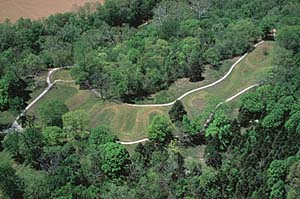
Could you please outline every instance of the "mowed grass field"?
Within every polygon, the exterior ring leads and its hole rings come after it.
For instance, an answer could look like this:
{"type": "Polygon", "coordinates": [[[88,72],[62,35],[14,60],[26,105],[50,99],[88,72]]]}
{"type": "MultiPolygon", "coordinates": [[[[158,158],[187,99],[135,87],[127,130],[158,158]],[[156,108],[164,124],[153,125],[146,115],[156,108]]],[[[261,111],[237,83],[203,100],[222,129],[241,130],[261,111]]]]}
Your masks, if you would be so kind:
{"type": "Polygon", "coordinates": [[[224,101],[228,98],[232,96],[242,90],[252,85],[265,78],[267,72],[271,70],[271,51],[273,47],[273,42],[265,42],[248,55],[243,61],[239,63],[229,77],[222,82],[212,87],[202,91],[194,93],[190,95],[183,99],[184,104],[188,110],[189,115],[193,117],[198,115],[211,101],[217,101],[214,99],[218,99],[218,101],[224,101]]]}
{"type": "Polygon", "coordinates": [[[172,84],[168,89],[160,91],[142,100],[136,101],[137,104],[144,104],[163,103],[167,103],[176,99],[188,91],[191,90],[198,88],[202,86],[207,85],[217,80],[226,74],[231,66],[241,57],[237,57],[235,58],[223,61],[222,66],[216,69],[215,69],[210,66],[206,65],[204,69],[204,73],[203,74],[204,80],[196,82],[190,82],[188,78],[183,78],[179,79],[172,84]]]}
{"type": "MultiPolygon", "coordinates": [[[[62,99],[71,110],[84,109],[89,113],[90,127],[94,127],[102,124],[110,126],[115,131],[115,135],[122,141],[132,141],[144,138],[147,136],[147,129],[154,116],[160,114],[167,114],[170,107],[134,107],[124,104],[120,104],[102,100],[90,91],[88,90],[79,90],[77,86],[73,83],[57,83],[49,93],[30,110],[32,114],[37,115],[36,112],[38,106],[45,101],[52,99],[62,99]]],[[[239,63],[228,78],[221,83],[215,86],[205,90],[196,92],[182,99],[190,117],[195,117],[202,113],[208,105],[212,102],[222,101],[262,79],[271,68],[271,57],[270,52],[273,46],[273,42],[266,42],[250,53],[240,64],[239,63]]],[[[69,79],[70,77],[68,73],[70,71],[57,71],[57,74],[54,74],[53,79],[69,79]]],[[[219,78],[226,72],[227,71],[221,71],[219,78]]]]}

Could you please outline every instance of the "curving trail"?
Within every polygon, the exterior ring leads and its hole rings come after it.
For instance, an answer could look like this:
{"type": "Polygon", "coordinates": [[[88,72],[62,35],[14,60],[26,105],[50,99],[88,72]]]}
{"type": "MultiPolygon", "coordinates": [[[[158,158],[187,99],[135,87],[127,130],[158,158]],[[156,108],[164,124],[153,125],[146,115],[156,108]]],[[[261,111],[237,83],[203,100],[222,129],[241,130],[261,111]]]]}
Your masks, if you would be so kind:
{"type": "Polygon", "coordinates": [[[149,138],[143,138],[145,139],[141,139],[136,141],[127,142],[119,141],[115,141],[118,143],[124,145],[131,145],[140,143],[144,142],[149,141],[149,138]]]}
{"type": "MultiPolygon", "coordinates": [[[[177,100],[181,100],[185,97],[195,92],[209,88],[214,86],[220,83],[226,79],[232,72],[237,65],[249,54],[245,53],[242,57],[237,60],[230,68],[229,70],[223,77],[216,81],[210,84],[191,90],[185,93],[172,102],[161,104],[132,104],[126,103],[126,105],[133,107],[162,107],[169,106],[173,105],[176,101],[177,100]]],[[[47,76],[47,80],[46,81],[48,85],[42,93],[32,101],[16,119],[12,125],[12,129],[22,130],[22,126],[17,122],[19,118],[23,115],[44,96],[48,93],[53,86],[58,82],[74,82],[74,80],[61,80],[59,79],[52,82],[51,81],[51,75],[56,71],[64,68],[68,68],[71,66],[66,66],[68,67],[62,67],[50,69],[47,76]]],[[[215,110],[224,103],[228,102],[236,98],[251,89],[257,86],[258,86],[258,84],[254,84],[230,97],[223,102],[219,103],[215,108],[215,110]]],[[[126,145],[130,145],[145,142],[149,140],[148,138],[144,138],[136,141],[127,142],[117,141],[118,143],[126,145]]],[[[210,115],[205,124],[206,126],[210,122],[212,117],[214,113],[214,110],[210,115]]],[[[100,96],[100,93],[93,89],[91,89],[92,92],[99,96],[100,96]]],[[[254,47],[261,45],[265,41],[260,41],[262,42],[257,43],[254,47]]]]}
{"type": "MultiPolygon", "coordinates": [[[[258,86],[259,86],[259,84],[256,84],[252,85],[244,89],[230,97],[223,102],[222,102],[217,105],[216,104],[215,110],[217,109],[223,104],[227,102],[229,102],[233,100],[246,92],[258,86]]],[[[146,138],[142,139],[134,141],[127,142],[123,141],[118,141],[116,142],[124,145],[129,145],[141,143],[148,141],[149,141],[149,138],[146,138]]],[[[214,110],[210,115],[205,124],[204,123],[204,127],[208,126],[208,124],[211,120],[213,116],[214,112],[214,110]]]]}
{"type": "Polygon", "coordinates": [[[74,80],[56,80],[53,82],[51,82],[51,79],[50,79],[53,73],[58,70],[65,68],[68,68],[69,66],[65,67],[63,67],[53,68],[49,70],[46,81],[48,86],[47,87],[44,91],[29,104],[27,106],[23,111],[15,120],[13,123],[11,128],[17,130],[21,130],[22,128],[22,127],[18,122],[19,118],[22,116],[34,105],[44,96],[48,93],[53,86],[58,82],[74,82],[74,80]]]}
{"type": "MultiPolygon", "coordinates": [[[[135,107],[157,107],[170,106],[174,104],[177,100],[181,100],[188,95],[189,95],[195,92],[209,88],[214,86],[225,80],[232,72],[237,65],[250,53],[245,53],[242,57],[237,60],[230,68],[229,70],[223,77],[216,81],[210,84],[194,89],[187,92],[182,95],[175,100],[171,102],[162,104],[132,104],[126,103],[127,105],[135,107]]],[[[255,48],[265,42],[263,41],[260,42],[254,45],[255,48]]]]}

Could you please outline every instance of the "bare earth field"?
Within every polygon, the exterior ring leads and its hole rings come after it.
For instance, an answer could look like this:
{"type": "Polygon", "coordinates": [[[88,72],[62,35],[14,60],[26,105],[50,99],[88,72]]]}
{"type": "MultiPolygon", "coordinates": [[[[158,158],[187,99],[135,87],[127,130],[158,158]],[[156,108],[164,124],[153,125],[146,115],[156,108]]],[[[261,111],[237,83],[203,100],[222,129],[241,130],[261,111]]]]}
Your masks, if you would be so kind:
{"type": "Polygon", "coordinates": [[[46,17],[52,14],[70,11],[74,9],[77,6],[81,6],[89,2],[99,2],[103,3],[105,0],[0,0],[0,22],[2,22],[8,18],[13,22],[14,22],[21,17],[26,18],[36,19],[46,17]]]}

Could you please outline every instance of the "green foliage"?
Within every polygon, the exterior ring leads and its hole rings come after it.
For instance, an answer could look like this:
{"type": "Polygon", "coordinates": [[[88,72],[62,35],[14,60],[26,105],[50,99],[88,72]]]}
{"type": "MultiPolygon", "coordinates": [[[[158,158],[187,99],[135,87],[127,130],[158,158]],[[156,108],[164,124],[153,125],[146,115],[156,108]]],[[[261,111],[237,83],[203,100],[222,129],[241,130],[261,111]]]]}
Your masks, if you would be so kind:
{"type": "Polygon", "coordinates": [[[24,198],[32,199],[41,198],[49,198],[50,196],[50,182],[49,178],[45,172],[37,171],[28,167],[23,168],[25,169],[21,169],[18,174],[24,183],[25,184],[24,189],[24,198]]]}
{"type": "Polygon", "coordinates": [[[221,144],[220,148],[223,150],[224,149],[229,145],[232,138],[232,131],[230,122],[226,117],[223,111],[217,111],[214,115],[213,121],[211,122],[205,132],[205,136],[209,138],[209,137],[218,139],[221,144]]]}
{"type": "Polygon", "coordinates": [[[4,111],[11,110],[18,112],[20,112],[26,105],[26,101],[30,98],[29,93],[26,89],[26,82],[25,82],[17,76],[14,72],[10,71],[9,71],[3,76],[1,76],[0,83],[0,111],[4,111]]]}
{"type": "Polygon", "coordinates": [[[19,144],[21,145],[19,147],[20,153],[25,160],[25,163],[29,164],[37,168],[39,167],[39,159],[41,156],[42,152],[42,148],[45,144],[44,138],[42,134],[35,128],[28,128],[30,129],[26,129],[22,134],[22,137],[19,144]]]}
{"type": "MultiPolygon", "coordinates": [[[[60,66],[75,64],[72,73],[76,81],[82,88],[89,87],[96,88],[104,99],[120,99],[126,101],[133,101],[167,88],[173,82],[179,78],[186,77],[193,81],[201,80],[204,64],[218,65],[220,61],[240,55],[252,49],[255,42],[262,36],[266,36],[271,29],[276,28],[280,34],[276,39],[281,47],[274,51],[274,70],[271,77],[265,81],[265,85],[242,97],[238,119],[231,121],[221,112],[217,112],[206,132],[204,160],[202,151],[196,154],[201,163],[205,161],[208,166],[201,167],[192,157],[183,158],[178,152],[178,146],[173,144],[163,146],[153,142],[166,144],[171,138],[173,129],[170,120],[165,116],[156,116],[148,131],[151,141],[137,147],[135,153],[131,158],[123,146],[116,143],[111,131],[106,127],[98,127],[87,132],[88,115],[81,111],[67,113],[63,118],[64,129],[48,126],[58,124],[46,124],[43,131],[31,128],[19,134],[13,133],[6,136],[3,143],[4,148],[17,160],[13,166],[1,158],[0,169],[0,197],[11,198],[64,198],[263,198],[299,198],[299,147],[299,71],[299,11],[300,5],[298,1],[264,0],[236,0],[232,1],[210,0],[167,1],[147,0],[108,0],[91,12],[88,7],[82,8],[76,13],[57,14],[40,21],[21,19],[14,24],[7,22],[0,25],[0,111],[12,110],[19,111],[23,109],[28,98],[27,85],[34,86],[33,81],[45,67],[60,66]],[[133,28],[151,19],[153,14],[153,20],[139,29],[133,28]],[[24,161],[30,164],[34,169],[17,165],[24,161]]],[[[190,136],[199,135],[203,118],[190,120],[185,116],[175,114],[176,118],[183,121],[183,127],[190,136]]],[[[62,113],[50,107],[47,116],[58,118],[60,128],[62,113]]],[[[184,113],[181,106],[173,112],[184,113]]],[[[193,144],[200,144],[194,140],[193,144]]]]}
{"type": "Polygon", "coordinates": [[[179,100],[177,100],[172,107],[169,112],[169,116],[172,122],[174,123],[178,122],[182,122],[183,120],[183,118],[186,114],[187,116],[187,113],[182,102],[179,100]]]}
{"type": "Polygon", "coordinates": [[[172,134],[173,129],[171,125],[171,123],[168,117],[164,115],[158,115],[156,116],[155,116],[148,130],[148,135],[150,139],[158,143],[165,143],[171,140],[172,134]]]}
{"type": "Polygon", "coordinates": [[[47,145],[60,145],[66,142],[67,138],[67,136],[65,132],[60,128],[55,126],[51,127],[46,127],[42,132],[44,138],[47,145]]]}
{"type": "Polygon", "coordinates": [[[284,179],[286,175],[286,166],[284,161],[278,160],[273,160],[268,169],[268,179],[267,184],[270,189],[272,189],[273,186],[278,187],[278,185],[275,186],[275,184],[281,180],[285,180],[284,179]]]}
{"type": "Polygon", "coordinates": [[[19,160],[21,159],[20,150],[20,142],[22,138],[21,139],[21,134],[18,132],[12,132],[8,135],[6,135],[3,141],[3,146],[6,150],[10,152],[10,153],[15,159],[19,160]]]}
{"type": "Polygon", "coordinates": [[[210,48],[206,50],[204,54],[205,60],[213,66],[215,66],[219,65],[220,61],[220,53],[221,52],[217,51],[218,50],[214,48],[210,48]]]}
{"type": "Polygon", "coordinates": [[[300,26],[287,26],[280,29],[277,39],[279,44],[279,45],[289,50],[291,50],[295,53],[298,53],[300,50],[300,44],[299,46],[300,40],[300,26]]]}
{"type": "Polygon", "coordinates": [[[23,191],[22,182],[20,178],[16,175],[16,172],[11,163],[10,160],[6,159],[1,159],[0,166],[0,179],[1,177],[0,186],[0,190],[1,190],[0,194],[5,198],[22,198],[23,196],[23,191]]]}
{"type": "Polygon", "coordinates": [[[290,166],[289,172],[287,176],[287,180],[289,184],[289,187],[287,195],[287,199],[294,199],[299,197],[300,195],[300,162],[298,161],[294,163],[290,166]]]}
{"type": "Polygon", "coordinates": [[[277,199],[284,198],[285,194],[285,186],[284,182],[280,180],[281,181],[276,182],[273,186],[271,191],[270,196],[269,198],[272,199],[277,199]]]}
{"type": "Polygon", "coordinates": [[[203,126],[201,121],[198,120],[201,118],[189,119],[186,114],[184,117],[183,115],[182,127],[183,125],[184,132],[188,134],[190,136],[195,136],[200,133],[201,129],[202,131],[203,126]]]}
{"type": "Polygon", "coordinates": [[[129,155],[125,148],[121,145],[116,143],[110,142],[106,143],[101,146],[102,151],[101,153],[102,165],[101,167],[103,171],[107,176],[111,177],[116,178],[123,175],[126,175],[128,171],[127,170],[130,162],[129,155]]]}
{"type": "Polygon", "coordinates": [[[230,57],[234,55],[240,55],[253,46],[254,43],[259,36],[260,34],[252,21],[248,19],[242,19],[242,20],[229,24],[225,31],[225,35],[218,35],[218,41],[216,45],[220,53],[222,58],[226,58],[230,57]]]}
{"type": "Polygon", "coordinates": [[[88,114],[83,110],[75,110],[77,111],[72,111],[67,113],[62,116],[63,124],[64,130],[65,128],[68,132],[69,131],[81,132],[85,130],[89,121],[88,118],[88,114]]]}
{"type": "Polygon", "coordinates": [[[49,101],[48,101],[40,105],[38,110],[42,123],[43,121],[44,126],[55,126],[62,127],[62,116],[69,111],[68,107],[63,103],[65,102],[58,100],[54,99],[49,101]]]}
{"type": "Polygon", "coordinates": [[[98,127],[91,129],[91,132],[89,136],[89,144],[97,146],[100,145],[110,142],[114,142],[116,139],[112,134],[112,132],[110,128],[106,126],[98,126],[98,127]]]}
{"type": "Polygon", "coordinates": [[[247,94],[247,93],[243,96],[242,96],[240,109],[239,112],[239,119],[240,123],[244,126],[247,126],[248,122],[249,121],[257,119],[259,119],[259,117],[263,110],[264,106],[261,100],[260,101],[260,97],[259,93],[251,93],[247,94]]]}

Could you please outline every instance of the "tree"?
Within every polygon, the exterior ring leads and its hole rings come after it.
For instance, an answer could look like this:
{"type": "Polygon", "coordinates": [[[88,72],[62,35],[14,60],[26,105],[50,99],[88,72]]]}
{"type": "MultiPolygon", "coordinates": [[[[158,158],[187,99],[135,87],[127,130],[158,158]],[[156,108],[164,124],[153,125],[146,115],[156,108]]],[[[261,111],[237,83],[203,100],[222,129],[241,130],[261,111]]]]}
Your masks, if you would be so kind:
{"type": "Polygon", "coordinates": [[[71,65],[73,63],[72,50],[72,44],[62,41],[62,39],[57,36],[47,36],[42,44],[42,48],[43,50],[41,53],[41,57],[44,63],[48,66],[55,66],[53,67],[61,66],[59,67],[71,65]]]}
{"type": "Polygon", "coordinates": [[[279,160],[274,160],[270,165],[267,171],[268,177],[267,184],[270,190],[279,180],[284,180],[286,175],[286,166],[285,161],[279,160]]]}
{"type": "Polygon", "coordinates": [[[202,75],[203,69],[204,71],[203,65],[199,63],[199,62],[196,58],[192,58],[190,70],[190,80],[191,82],[195,82],[199,81],[203,79],[202,75]]]}
{"type": "Polygon", "coordinates": [[[202,16],[210,6],[210,2],[207,0],[190,0],[191,4],[192,4],[192,8],[196,13],[198,18],[200,19],[202,16]]]}
{"type": "Polygon", "coordinates": [[[222,159],[221,154],[215,146],[211,145],[207,145],[205,149],[205,158],[206,164],[215,168],[219,168],[220,167],[222,163],[222,159]]]}
{"type": "Polygon", "coordinates": [[[274,184],[271,190],[270,197],[268,198],[273,199],[278,199],[285,198],[285,183],[281,180],[280,180],[274,184]]]}
{"type": "Polygon", "coordinates": [[[241,103],[239,111],[238,119],[242,126],[246,126],[249,125],[250,122],[256,119],[259,119],[261,113],[262,113],[264,106],[260,97],[260,94],[257,92],[253,92],[255,93],[249,93],[242,96],[241,103]]]}
{"type": "Polygon", "coordinates": [[[194,37],[186,37],[185,39],[181,40],[179,44],[179,48],[176,53],[178,58],[177,58],[180,65],[184,65],[186,73],[185,75],[189,77],[191,82],[195,82],[203,79],[202,74],[204,70],[203,65],[204,59],[202,53],[201,44],[198,38],[194,37]]]}
{"type": "Polygon", "coordinates": [[[237,21],[228,25],[225,30],[219,32],[221,33],[217,35],[216,43],[216,47],[220,53],[222,59],[230,58],[234,56],[243,54],[244,53],[248,50],[254,47],[252,46],[260,35],[260,33],[258,29],[252,21],[248,19],[243,19],[238,21],[237,21]]]}
{"type": "Polygon", "coordinates": [[[22,134],[22,136],[20,142],[20,152],[23,157],[24,157],[26,165],[27,164],[29,164],[36,168],[39,168],[40,166],[39,160],[41,156],[42,152],[42,149],[45,145],[44,137],[43,136],[39,131],[38,129],[34,128],[27,128],[22,134]]]}
{"type": "Polygon", "coordinates": [[[218,146],[216,147],[222,150],[226,149],[229,145],[232,138],[232,134],[230,122],[226,117],[223,111],[219,111],[214,114],[214,117],[212,122],[211,122],[205,132],[205,136],[208,137],[215,138],[220,141],[220,146],[218,146]]]}
{"type": "Polygon", "coordinates": [[[38,76],[38,75],[41,71],[46,70],[45,64],[42,61],[40,57],[34,54],[30,53],[28,53],[21,62],[22,67],[20,67],[21,72],[20,70],[19,74],[22,74],[23,77],[30,77],[34,78],[38,76]]]}
{"type": "Polygon", "coordinates": [[[20,145],[21,137],[22,135],[18,132],[12,132],[5,136],[3,143],[3,146],[18,162],[22,162],[22,159],[20,149],[20,145]]]}
{"type": "Polygon", "coordinates": [[[64,144],[67,140],[67,136],[65,132],[59,127],[54,126],[52,127],[46,127],[42,132],[43,135],[48,146],[49,145],[60,145],[64,144]]]}
{"type": "Polygon", "coordinates": [[[101,145],[101,153],[102,165],[101,167],[104,173],[109,177],[115,178],[119,177],[123,175],[127,175],[128,164],[130,163],[129,155],[125,148],[121,145],[113,142],[108,142],[108,143],[101,145]]]}
{"type": "Polygon", "coordinates": [[[278,37],[276,38],[280,46],[281,46],[289,50],[291,50],[295,53],[298,53],[300,50],[300,26],[286,26],[288,27],[284,27],[281,29],[279,31],[278,37]]]}
{"type": "Polygon", "coordinates": [[[164,115],[159,115],[155,116],[148,130],[148,137],[152,140],[158,143],[164,143],[169,142],[172,136],[172,131],[173,131],[171,123],[168,117],[164,115]]]}
{"type": "Polygon", "coordinates": [[[63,122],[63,127],[68,131],[70,131],[81,132],[85,130],[88,124],[89,120],[89,118],[87,112],[83,110],[75,110],[77,111],[72,111],[65,114],[64,114],[62,118],[63,122]]]}
{"type": "Polygon", "coordinates": [[[25,81],[18,77],[14,72],[10,71],[7,71],[4,76],[1,76],[0,83],[0,111],[4,111],[11,110],[18,112],[22,112],[21,111],[26,105],[26,101],[30,99],[29,92],[27,89],[27,85],[25,81]]]}
{"type": "Polygon", "coordinates": [[[1,157],[0,166],[0,180],[1,178],[0,185],[0,196],[6,197],[9,198],[22,199],[23,197],[23,191],[22,182],[20,178],[16,175],[16,171],[15,170],[12,166],[9,159],[1,157]]]}
{"type": "Polygon", "coordinates": [[[300,197],[300,162],[298,159],[298,161],[294,163],[290,166],[288,175],[287,176],[287,180],[289,183],[289,188],[287,194],[287,199],[295,199],[300,197]]]}
{"type": "Polygon", "coordinates": [[[110,142],[114,142],[115,141],[115,137],[113,135],[112,131],[106,126],[99,126],[95,128],[93,128],[92,127],[91,132],[89,136],[89,144],[97,146],[100,145],[110,142]]]}
{"type": "Polygon", "coordinates": [[[46,126],[55,126],[62,127],[62,116],[69,111],[68,107],[65,105],[63,101],[54,99],[52,100],[50,100],[40,105],[38,111],[41,119],[45,127],[46,126]]]}
{"type": "Polygon", "coordinates": [[[210,64],[213,66],[218,66],[220,62],[220,55],[218,51],[214,48],[210,48],[206,50],[204,54],[205,60],[210,64]]]}
{"type": "Polygon", "coordinates": [[[121,0],[107,0],[106,2],[105,0],[104,9],[101,11],[104,12],[104,18],[106,22],[113,26],[120,26],[124,23],[128,22],[128,18],[130,15],[130,9],[129,2],[121,0]]]}
{"type": "Polygon", "coordinates": [[[178,122],[182,122],[183,120],[183,118],[187,113],[182,102],[180,100],[176,100],[176,101],[172,107],[169,112],[169,116],[170,118],[173,123],[178,122]]]}
{"type": "Polygon", "coordinates": [[[29,167],[25,167],[19,175],[22,180],[23,180],[24,184],[24,198],[32,199],[43,198],[50,198],[51,192],[51,186],[50,179],[46,172],[42,171],[37,171],[29,167]]]}

